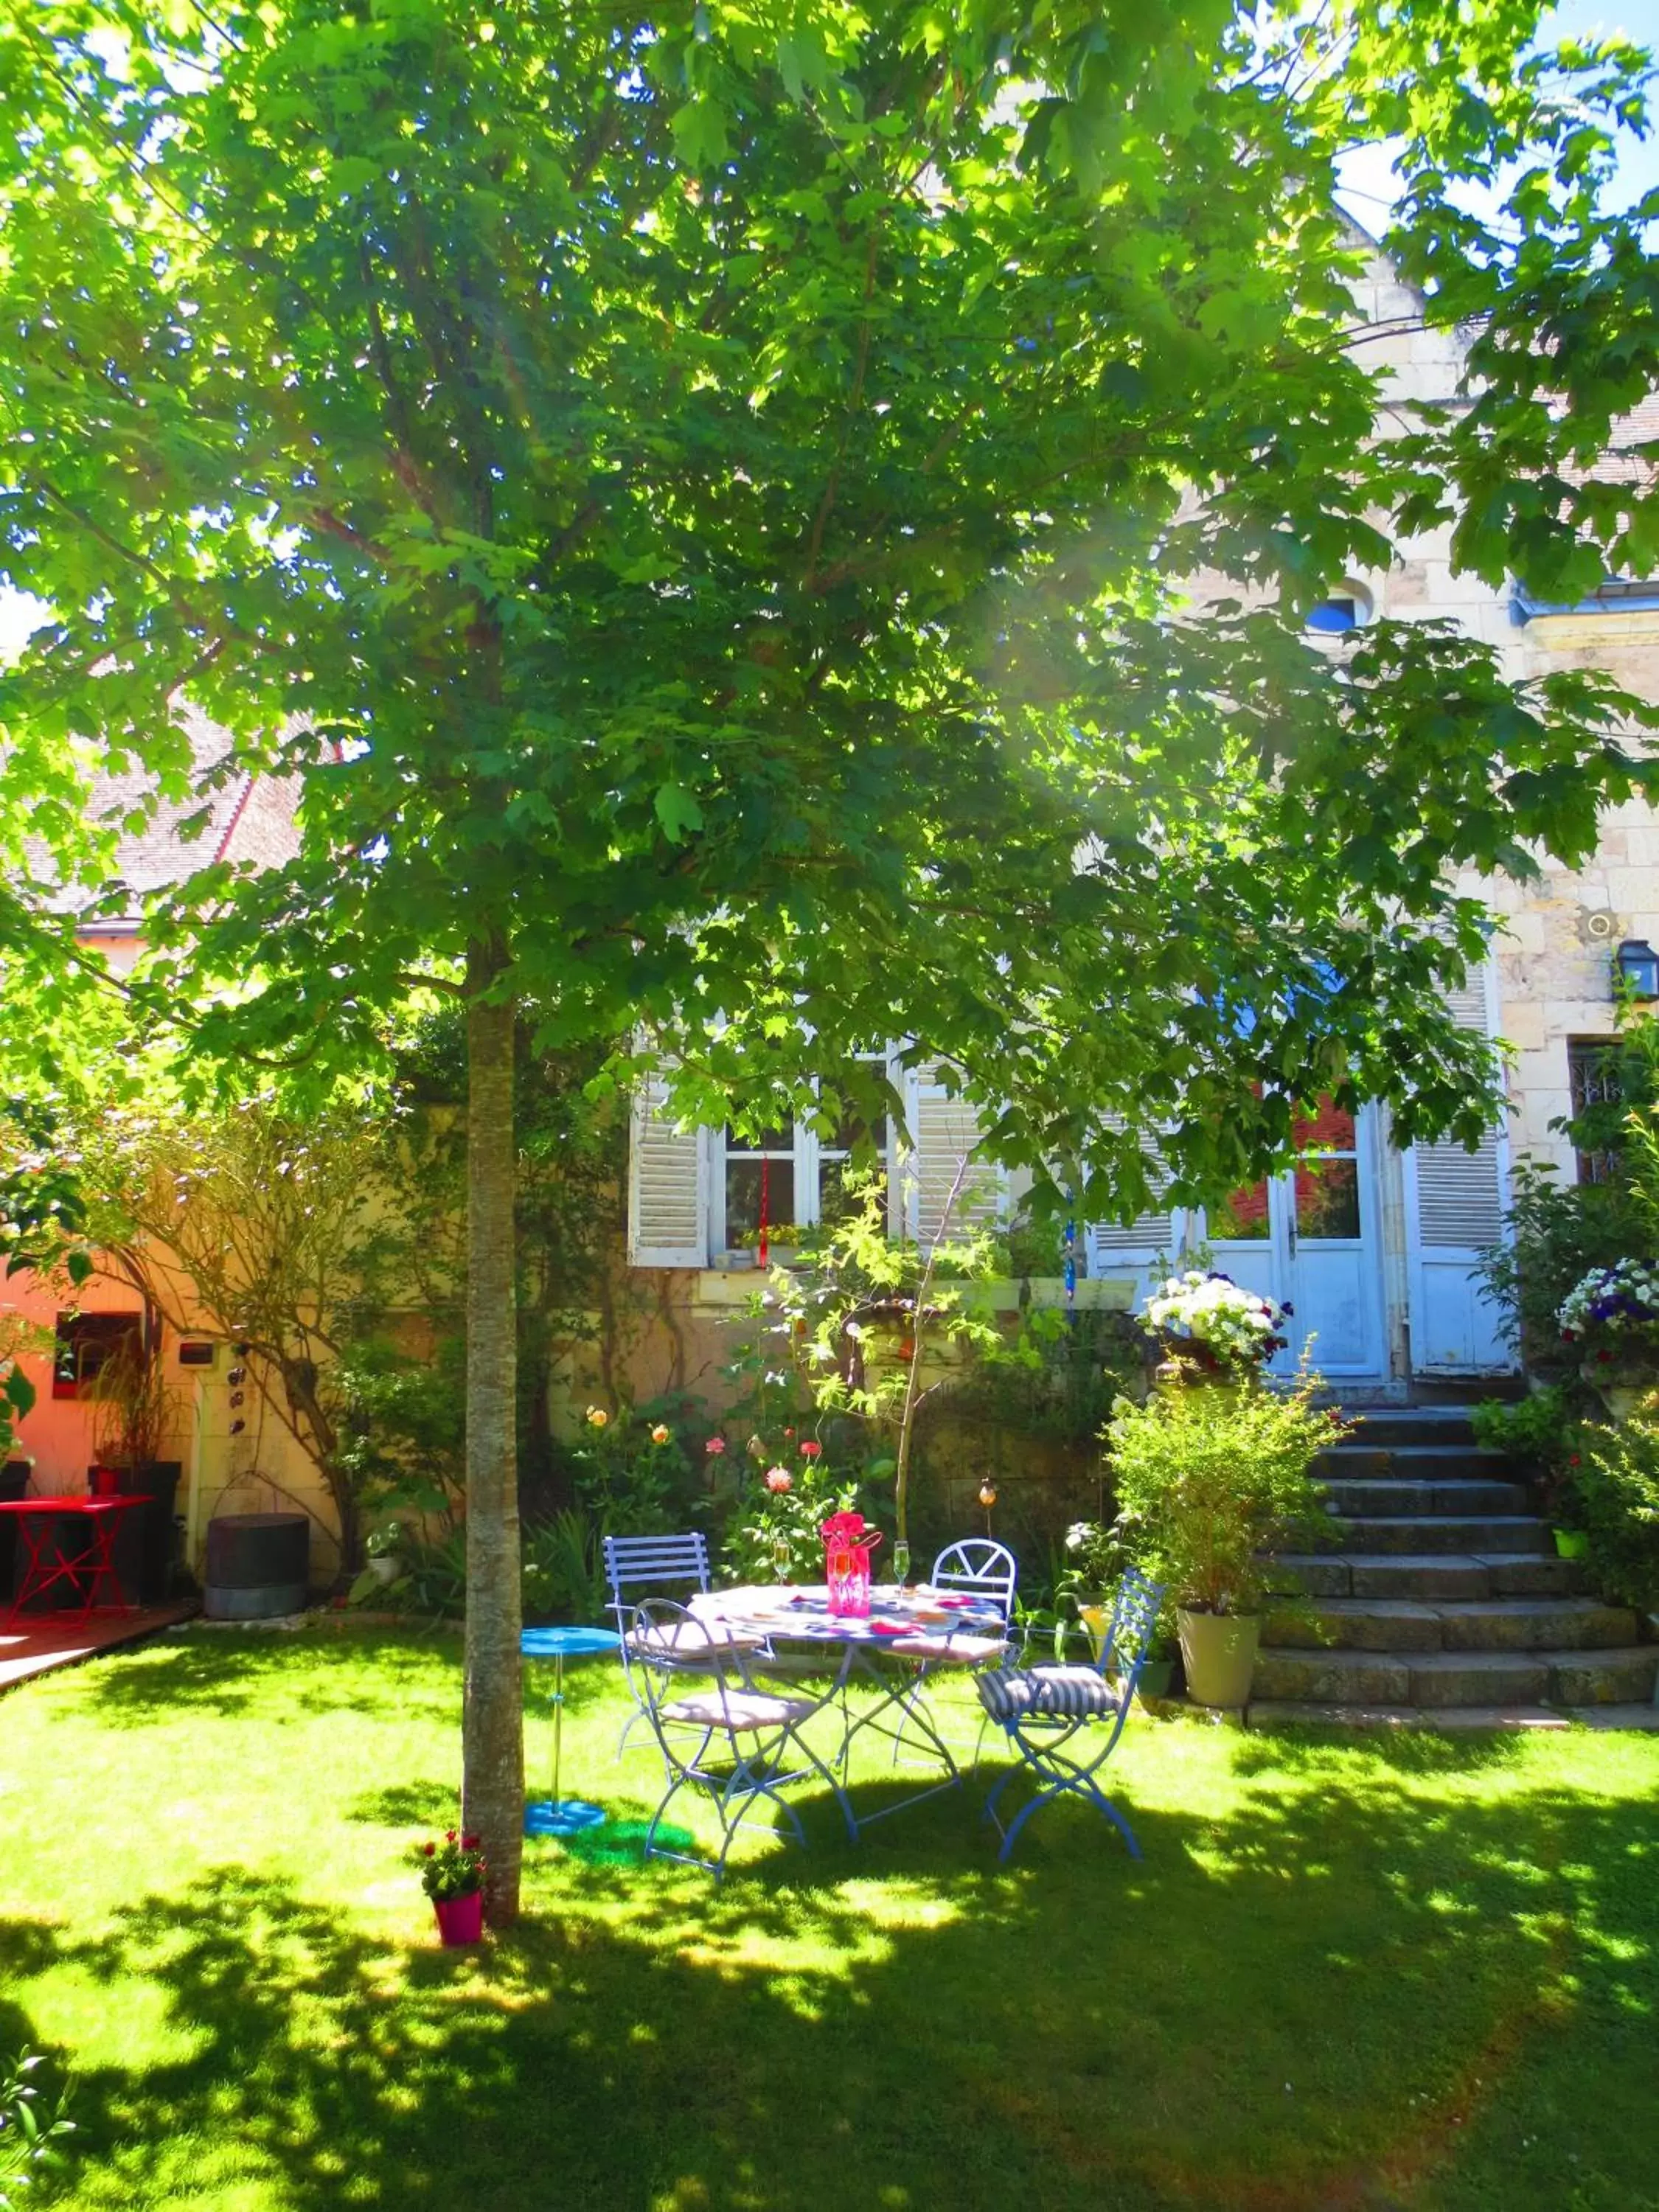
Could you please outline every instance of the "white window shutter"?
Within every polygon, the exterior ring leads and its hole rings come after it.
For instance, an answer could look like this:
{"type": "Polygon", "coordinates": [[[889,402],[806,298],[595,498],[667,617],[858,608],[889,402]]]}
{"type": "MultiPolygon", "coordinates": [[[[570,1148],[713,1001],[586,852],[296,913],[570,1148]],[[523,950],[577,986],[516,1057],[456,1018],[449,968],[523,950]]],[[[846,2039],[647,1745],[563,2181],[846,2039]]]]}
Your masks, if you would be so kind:
{"type": "MultiPolygon", "coordinates": [[[[1176,1247],[1176,1222],[1169,1207],[1151,1209],[1139,1214],[1127,1224],[1115,1221],[1089,1224],[1086,1234],[1091,1267],[1097,1272],[1109,1272],[1109,1262],[1145,1264],[1172,1254],[1176,1247]]],[[[1109,1127],[1119,1130],[1127,1127],[1127,1116],[1112,1111],[1103,1117],[1109,1127]]]]}
{"type": "Polygon", "coordinates": [[[631,1122],[629,1199],[629,1257],[635,1267],[701,1268],[708,1265],[708,1132],[678,1125],[665,1109],[667,1086],[659,1074],[648,1078],[635,1096],[631,1122]]]}
{"type": "Polygon", "coordinates": [[[965,1180],[945,1229],[947,1238],[997,1226],[1006,1210],[1006,1172],[989,1160],[975,1157],[983,1133],[976,1109],[966,1098],[949,1096],[933,1072],[924,1069],[910,1079],[908,1100],[911,1152],[907,1165],[908,1230],[925,1249],[937,1240],[951,1190],[964,1158],[969,1161],[965,1180]]]}
{"type": "MultiPolygon", "coordinates": [[[[1473,1153],[1454,1140],[1417,1144],[1409,1148],[1404,1164],[1412,1361],[1414,1372],[1481,1373],[1513,1365],[1498,1333],[1499,1310],[1485,1295],[1477,1267],[1482,1254],[1504,1236],[1508,1140],[1502,1129],[1487,1129],[1473,1153]]],[[[1492,1034],[1494,1006],[1490,971],[1482,967],[1446,1000],[1459,1026],[1485,1036],[1492,1034]]]]}

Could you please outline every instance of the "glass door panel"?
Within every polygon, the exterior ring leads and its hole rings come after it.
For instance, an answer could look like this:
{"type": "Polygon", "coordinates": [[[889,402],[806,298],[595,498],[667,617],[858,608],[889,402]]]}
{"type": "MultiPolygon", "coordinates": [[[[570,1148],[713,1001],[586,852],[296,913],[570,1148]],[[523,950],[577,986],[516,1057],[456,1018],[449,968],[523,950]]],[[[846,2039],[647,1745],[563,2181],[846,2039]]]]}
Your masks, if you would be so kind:
{"type": "Polygon", "coordinates": [[[1237,1192],[1209,1214],[1204,1228],[1217,1267],[1249,1289],[1290,1308],[1286,1349],[1273,1359],[1271,1372],[1289,1376],[1310,1343],[1314,1364],[1333,1378],[1382,1373],[1381,1279],[1374,1215],[1370,1123],[1327,1100],[1316,1114],[1298,1121],[1296,1134],[1304,1154],[1293,1170],[1237,1192]]]}

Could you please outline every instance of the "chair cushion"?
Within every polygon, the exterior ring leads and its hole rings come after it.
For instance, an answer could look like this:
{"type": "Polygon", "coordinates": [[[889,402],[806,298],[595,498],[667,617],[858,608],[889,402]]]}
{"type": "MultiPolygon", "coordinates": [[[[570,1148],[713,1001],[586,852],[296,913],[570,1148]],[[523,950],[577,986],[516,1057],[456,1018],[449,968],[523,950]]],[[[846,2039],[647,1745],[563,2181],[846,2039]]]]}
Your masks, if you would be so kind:
{"type": "Polygon", "coordinates": [[[983,1707],[993,1720],[1004,1724],[1030,1716],[1060,1718],[1079,1718],[1117,1712],[1122,1693],[1092,1666],[1056,1664],[1024,1670],[1002,1669],[976,1677],[976,1686],[983,1707]]]}
{"type": "Polygon", "coordinates": [[[629,1632],[629,1650],[641,1656],[690,1662],[715,1653],[759,1650],[765,1640],[760,1636],[721,1620],[706,1621],[691,1617],[653,1630],[629,1632]]]}
{"type": "Polygon", "coordinates": [[[896,1653],[910,1657],[977,1666],[1002,1656],[1006,1649],[1006,1639],[964,1633],[950,1636],[924,1632],[896,1639],[888,1647],[896,1653]]]}
{"type": "Polygon", "coordinates": [[[818,1710],[817,1701],[733,1690],[723,1695],[716,1690],[678,1699],[660,1708],[663,1719],[737,1732],[798,1724],[808,1719],[818,1710]]]}

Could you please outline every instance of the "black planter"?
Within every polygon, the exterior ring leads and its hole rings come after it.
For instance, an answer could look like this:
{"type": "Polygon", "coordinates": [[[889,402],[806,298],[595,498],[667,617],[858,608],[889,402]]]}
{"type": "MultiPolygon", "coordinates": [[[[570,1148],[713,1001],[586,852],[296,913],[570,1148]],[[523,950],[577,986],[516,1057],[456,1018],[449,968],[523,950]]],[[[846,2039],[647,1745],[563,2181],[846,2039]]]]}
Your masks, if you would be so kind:
{"type": "Polygon", "coordinates": [[[302,1611],[307,1595],[310,1522],[301,1512],[225,1516],[209,1522],[204,1607],[209,1619],[248,1620],[279,1617],[302,1611]]]}
{"type": "MultiPolygon", "coordinates": [[[[9,1600],[15,1590],[15,1576],[17,1549],[17,1533],[14,1516],[0,1515],[0,1600],[9,1600]]],[[[31,1470],[27,1461],[6,1462],[0,1470],[0,1502],[19,1501],[25,1496],[31,1470]]]]}
{"type": "Polygon", "coordinates": [[[89,1492],[97,1495],[100,1472],[106,1492],[112,1474],[116,1495],[143,1497],[149,1501],[142,1509],[125,1515],[116,1533],[112,1561],[124,1595],[129,1601],[152,1604],[164,1601],[169,1595],[174,1546],[174,1504],[182,1471],[182,1462],[154,1462],[133,1467],[88,1471],[89,1492]]]}

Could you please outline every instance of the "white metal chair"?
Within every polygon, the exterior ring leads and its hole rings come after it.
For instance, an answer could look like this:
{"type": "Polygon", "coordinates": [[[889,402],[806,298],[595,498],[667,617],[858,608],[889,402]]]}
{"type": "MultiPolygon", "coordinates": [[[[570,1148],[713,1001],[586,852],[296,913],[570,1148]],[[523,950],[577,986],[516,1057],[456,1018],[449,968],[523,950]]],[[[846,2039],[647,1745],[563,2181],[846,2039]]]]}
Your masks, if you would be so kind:
{"type": "MultiPolygon", "coordinates": [[[[1007,1656],[1009,1628],[1018,1579],[1018,1562],[1008,1548],[989,1538],[969,1537],[947,1547],[935,1559],[929,1586],[938,1592],[975,1598],[984,1607],[994,1607],[1000,1619],[1001,1634],[988,1634],[981,1622],[962,1631],[948,1626],[923,1629],[894,1640],[888,1649],[916,1667],[913,1704],[921,1705],[921,1692],[930,1675],[943,1668],[979,1668],[1007,1656]]],[[[987,1724],[982,1721],[972,1758],[976,1765],[987,1724]]],[[[896,1764],[903,1735],[902,1722],[895,1738],[894,1759],[896,1764]]],[[[937,1739],[937,1726],[929,1714],[926,1723],[937,1739]]]]}
{"type": "Polygon", "coordinates": [[[752,1809],[763,1799],[783,1813],[796,1839],[805,1846],[805,1838],[798,1814],[782,1793],[816,1777],[833,1795],[854,1841],[859,1832],[848,1800],[832,1772],[800,1733],[827,1701],[769,1686],[753,1672],[753,1639],[720,1640],[719,1624],[702,1622],[670,1600],[654,1598],[635,1607],[626,1632],[643,1709],[662,1753],[669,1784],[647,1830],[643,1856],[671,1857],[722,1875],[732,1841],[752,1809]],[[659,1831],[671,1802],[688,1786],[708,1798],[721,1827],[722,1843],[713,1862],[659,1844],[659,1831]]]}

